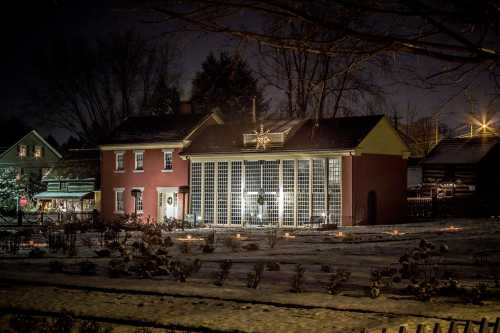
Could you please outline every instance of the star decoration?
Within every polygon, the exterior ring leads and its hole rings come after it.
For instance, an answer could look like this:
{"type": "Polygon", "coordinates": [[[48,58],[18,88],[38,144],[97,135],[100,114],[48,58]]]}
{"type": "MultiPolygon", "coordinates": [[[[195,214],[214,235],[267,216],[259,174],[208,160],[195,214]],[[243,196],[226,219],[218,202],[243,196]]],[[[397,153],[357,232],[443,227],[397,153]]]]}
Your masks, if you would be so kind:
{"type": "Polygon", "coordinates": [[[260,130],[261,131],[254,131],[254,132],[256,136],[256,149],[261,149],[265,150],[267,146],[271,141],[270,134],[269,136],[270,130],[268,130],[264,131],[263,125],[261,123],[260,130]]]}

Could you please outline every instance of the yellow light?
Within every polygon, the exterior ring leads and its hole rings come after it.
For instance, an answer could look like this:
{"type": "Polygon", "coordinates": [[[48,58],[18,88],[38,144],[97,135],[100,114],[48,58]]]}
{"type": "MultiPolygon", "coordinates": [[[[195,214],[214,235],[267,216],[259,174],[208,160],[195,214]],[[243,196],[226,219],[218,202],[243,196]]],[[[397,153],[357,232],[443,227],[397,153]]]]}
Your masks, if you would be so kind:
{"type": "Polygon", "coordinates": [[[186,238],[190,240],[192,238],[191,235],[187,235],[186,238]]]}

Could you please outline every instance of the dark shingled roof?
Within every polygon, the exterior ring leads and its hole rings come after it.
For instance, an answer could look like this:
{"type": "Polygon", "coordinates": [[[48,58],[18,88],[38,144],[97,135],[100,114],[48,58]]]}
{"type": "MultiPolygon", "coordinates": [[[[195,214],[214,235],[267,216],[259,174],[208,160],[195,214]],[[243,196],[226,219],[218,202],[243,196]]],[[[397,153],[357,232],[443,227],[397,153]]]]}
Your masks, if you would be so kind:
{"type": "Polygon", "coordinates": [[[424,164],[475,164],[481,161],[488,153],[500,140],[498,137],[476,137],[470,138],[467,137],[463,138],[454,138],[444,139],[436,146],[433,149],[422,162],[424,164]]]}
{"type": "MultiPolygon", "coordinates": [[[[265,151],[311,151],[334,150],[347,150],[356,148],[365,137],[383,117],[382,115],[369,116],[347,117],[321,120],[318,127],[315,126],[315,120],[310,119],[302,121],[293,122],[293,128],[283,146],[272,146],[265,151]]],[[[240,153],[255,152],[257,151],[243,145],[243,133],[252,133],[256,125],[249,123],[239,123],[229,122],[224,124],[208,126],[199,132],[189,147],[184,150],[183,155],[240,153]]],[[[266,123],[271,123],[268,119],[266,123]]],[[[264,129],[270,128],[265,126],[264,129]]]]}
{"type": "Polygon", "coordinates": [[[182,115],[162,115],[140,116],[135,116],[127,118],[112,134],[108,140],[102,144],[116,144],[139,143],[153,143],[158,142],[181,141],[189,134],[191,130],[199,124],[201,120],[207,116],[203,114],[184,114],[182,115]]]}

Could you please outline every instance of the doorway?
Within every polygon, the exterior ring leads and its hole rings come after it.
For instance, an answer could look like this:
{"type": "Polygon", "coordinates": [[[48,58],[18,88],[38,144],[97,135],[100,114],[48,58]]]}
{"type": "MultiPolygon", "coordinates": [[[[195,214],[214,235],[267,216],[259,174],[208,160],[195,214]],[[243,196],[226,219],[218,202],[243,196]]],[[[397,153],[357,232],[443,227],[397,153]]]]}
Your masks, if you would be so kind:
{"type": "Polygon", "coordinates": [[[167,219],[177,218],[177,211],[178,207],[177,200],[177,192],[158,190],[158,221],[163,222],[167,219]]]}

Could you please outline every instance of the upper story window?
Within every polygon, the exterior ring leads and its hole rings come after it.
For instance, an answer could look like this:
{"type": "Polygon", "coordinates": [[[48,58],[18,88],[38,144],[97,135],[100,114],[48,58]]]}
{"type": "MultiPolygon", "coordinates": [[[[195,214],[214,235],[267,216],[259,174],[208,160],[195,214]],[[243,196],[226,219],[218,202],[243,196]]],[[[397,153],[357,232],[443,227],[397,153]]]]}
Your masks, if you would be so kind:
{"type": "Polygon", "coordinates": [[[121,172],[119,171],[124,171],[124,152],[115,152],[115,171],[121,172]]]}
{"type": "Polygon", "coordinates": [[[173,156],[172,151],[168,151],[164,150],[163,152],[164,156],[163,163],[163,171],[172,171],[173,169],[173,156]]]}
{"type": "Polygon", "coordinates": [[[144,169],[144,152],[142,151],[136,151],[134,152],[135,156],[135,170],[133,171],[143,171],[144,169]]]}
{"type": "Polygon", "coordinates": [[[23,158],[27,157],[27,146],[23,144],[22,144],[18,146],[18,157],[23,158]]]}
{"type": "Polygon", "coordinates": [[[43,154],[43,147],[38,145],[36,145],[35,147],[34,145],[34,150],[33,152],[34,158],[38,159],[42,158],[43,154]]]}

